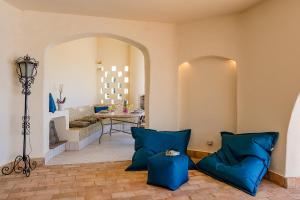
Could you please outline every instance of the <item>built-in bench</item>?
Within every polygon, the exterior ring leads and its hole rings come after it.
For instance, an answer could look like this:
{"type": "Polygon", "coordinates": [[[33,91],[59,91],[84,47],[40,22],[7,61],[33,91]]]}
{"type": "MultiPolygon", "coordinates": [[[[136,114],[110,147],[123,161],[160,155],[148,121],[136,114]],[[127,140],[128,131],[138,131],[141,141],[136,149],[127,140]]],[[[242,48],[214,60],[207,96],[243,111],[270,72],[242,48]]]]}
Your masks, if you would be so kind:
{"type": "MultiPolygon", "coordinates": [[[[66,150],[79,150],[98,139],[102,131],[102,126],[99,120],[94,123],[89,124],[85,127],[79,128],[70,127],[70,121],[78,120],[85,117],[94,115],[94,110],[93,106],[82,106],[84,107],[71,108],[61,111],[57,111],[54,113],[49,113],[49,127],[52,120],[54,121],[55,127],[59,141],[56,145],[49,145],[49,150],[44,158],[46,163],[54,157],[58,155],[66,150]]],[[[104,130],[107,131],[110,126],[104,125],[104,130]]],[[[103,124],[108,124],[107,123],[107,120],[103,120],[103,124]]]]}
{"type": "MultiPolygon", "coordinates": [[[[100,119],[95,118],[94,106],[81,106],[83,107],[69,108],[63,112],[69,117],[64,117],[63,120],[55,120],[55,124],[58,131],[59,140],[63,141],[67,141],[65,145],[65,150],[80,150],[88,145],[98,139],[102,133],[102,127],[100,119]],[[82,127],[74,127],[74,121],[83,121],[88,123],[83,123],[82,127]],[[87,122],[90,121],[90,123],[87,122]]],[[[110,119],[102,119],[103,128],[104,128],[103,132],[105,133],[109,132],[110,128],[110,119]]],[[[124,124],[119,124],[121,123],[116,121],[113,126],[113,128],[121,129],[124,128],[124,124]]],[[[126,131],[128,128],[125,124],[126,131]]]]}
{"type": "MultiPolygon", "coordinates": [[[[79,150],[85,147],[86,146],[99,138],[102,131],[101,121],[95,121],[97,122],[88,123],[90,124],[84,127],[75,127],[69,126],[71,127],[67,130],[66,130],[61,139],[66,140],[67,140],[66,146],[66,150],[79,150]]],[[[84,107],[71,108],[67,109],[69,112],[69,121],[71,122],[76,120],[80,120],[86,117],[95,115],[94,114],[94,107],[92,106],[82,106],[84,107]]]]}

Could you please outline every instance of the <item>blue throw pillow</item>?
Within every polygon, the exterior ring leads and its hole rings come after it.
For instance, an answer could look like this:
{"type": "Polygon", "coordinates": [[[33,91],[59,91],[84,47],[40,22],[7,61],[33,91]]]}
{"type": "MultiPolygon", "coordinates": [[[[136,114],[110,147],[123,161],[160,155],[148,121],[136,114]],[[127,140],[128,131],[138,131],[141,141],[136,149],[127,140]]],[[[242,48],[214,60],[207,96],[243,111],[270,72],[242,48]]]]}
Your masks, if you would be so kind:
{"type": "Polygon", "coordinates": [[[49,93],[49,112],[54,113],[56,111],[56,107],[55,102],[51,93],[49,93]]]}
{"type": "MultiPolygon", "coordinates": [[[[135,140],[135,152],[132,159],[132,164],[125,170],[130,171],[143,170],[147,170],[147,166],[148,158],[159,153],[164,152],[168,150],[174,150],[179,151],[181,155],[186,155],[187,148],[191,134],[191,130],[176,131],[158,131],[150,129],[132,127],[131,129],[132,135],[135,140]]],[[[195,169],[195,165],[191,159],[189,159],[189,169],[195,169]]]]}
{"type": "Polygon", "coordinates": [[[103,110],[108,110],[108,106],[95,106],[94,108],[94,112],[97,113],[103,110]]]}

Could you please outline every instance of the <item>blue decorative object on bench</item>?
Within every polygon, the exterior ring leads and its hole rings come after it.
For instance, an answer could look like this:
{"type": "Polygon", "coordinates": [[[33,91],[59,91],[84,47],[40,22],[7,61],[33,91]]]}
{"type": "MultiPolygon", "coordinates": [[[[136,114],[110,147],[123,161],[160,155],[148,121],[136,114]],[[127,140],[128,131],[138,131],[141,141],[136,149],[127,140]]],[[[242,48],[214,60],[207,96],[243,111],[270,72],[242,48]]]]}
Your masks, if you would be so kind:
{"type": "Polygon", "coordinates": [[[103,110],[108,110],[108,106],[95,106],[94,108],[94,112],[97,113],[103,110]]]}
{"type": "MultiPolygon", "coordinates": [[[[155,155],[166,151],[171,149],[174,150],[179,151],[181,155],[186,155],[187,148],[191,134],[191,130],[176,131],[158,131],[150,129],[132,127],[131,129],[132,135],[135,140],[135,152],[132,159],[132,164],[125,170],[128,171],[147,170],[147,166],[148,158],[155,155]]],[[[195,165],[191,159],[189,159],[189,169],[195,169],[195,165]]]]}
{"type": "Polygon", "coordinates": [[[186,155],[170,156],[166,156],[165,153],[160,153],[149,158],[148,163],[148,179],[147,183],[152,185],[161,186],[169,189],[174,190],[178,189],[180,186],[188,181],[188,165],[189,159],[186,155]]]}
{"type": "Polygon", "coordinates": [[[51,93],[49,93],[49,112],[54,113],[56,111],[56,107],[55,102],[51,93]]]}
{"type": "Polygon", "coordinates": [[[199,170],[213,177],[236,187],[254,196],[256,195],[257,189],[268,169],[270,165],[271,152],[278,138],[278,133],[276,132],[253,133],[241,134],[236,135],[229,132],[221,132],[222,140],[222,146],[219,151],[201,160],[197,165],[199,170]]]}

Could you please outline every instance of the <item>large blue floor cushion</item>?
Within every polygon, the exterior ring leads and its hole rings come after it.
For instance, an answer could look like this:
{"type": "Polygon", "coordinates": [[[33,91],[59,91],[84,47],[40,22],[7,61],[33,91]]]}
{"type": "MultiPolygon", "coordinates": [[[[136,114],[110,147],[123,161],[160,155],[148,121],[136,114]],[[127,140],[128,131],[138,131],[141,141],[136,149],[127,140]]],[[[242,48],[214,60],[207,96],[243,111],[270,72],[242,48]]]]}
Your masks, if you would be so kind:
{"type": "Polygon", "coordinates": [[[148,163],[148,178],[147,183],[151,185],[161,186],[169,189],[174,190],[178,189],[180,186],[188,181],[188,164],[189,160],[187,156],[186,155],[170,156],[165,156],[165,153],[161,153],[156,155],[149,158],[148,163]]]}
{"type": "Polygon", "coordinates": [[[215,178],[232,185],[254,196],[256,195],[257,189],[268,169],[270,165],[271,153],[278,138],[278,133],[276,132],[253,133],[239,134],[236,135],[229,132],[221,132],[222,140],[222,146],[220,150],[213,154],[203,159],[196,164],[199,170],[215,178]]]}
{"type": "MultiPolygon", "coordinates": [[[[128,171],[147,170],[147,166],[148,158],[157,154],[166,152],[168,150],[172,150],[179,151],[181,155],[186,155],[187,148],[191,134],[191,130],[176,131],[158,131],[150,129],[132,127],[131,129],[132,135],[135,140],[135,152],[132,159],[132,163],[126,170],[128,171]]],[[[189,169],[195,169],[195,165],[189,157],[189,169]]]]}

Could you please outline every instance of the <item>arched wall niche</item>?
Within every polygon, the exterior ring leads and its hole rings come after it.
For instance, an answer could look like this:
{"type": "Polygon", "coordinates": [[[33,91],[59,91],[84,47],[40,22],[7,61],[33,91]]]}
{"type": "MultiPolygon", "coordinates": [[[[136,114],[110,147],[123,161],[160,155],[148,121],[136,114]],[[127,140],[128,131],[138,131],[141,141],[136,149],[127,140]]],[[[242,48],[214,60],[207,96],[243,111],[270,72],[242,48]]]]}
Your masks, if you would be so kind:
{"type": "Polygon", "coordinates": [[[193,57],[180,58],[178,64],[179,62],[179,66],[184,63],[191,62],[200,61],[198,60],[213,59],[227,61],[233,61],[237,63],[239,62],[238,59],[239,61],[238,57],[234,56],[225,55],[221,54],[202,54],[204,55],[192,56],[193,57]]]}
{"type": "Polygon", "coordinates": [[[236,132],[237,126],[237,91],[236,62],[232,59],[220,56],[210,55],[195,58],[187,62],[181,64],[178,69],[179,90],[178,95],[179,102],[178,106],[179,114],[179,120],[178,124],[181,129],[188,128],[192,128],[192,134],[189,148],[192,149],[210,152],[217,150],[220,146],[220,131],[224,130],[236,132]],[[211,141],[213,145],[208,145],[211,141]]]}
{"type": "Polygon", "coordinates": [[[145,108],[146,122],[146,126],[150,125],[149,124],[149,107],[150,85],[150,57],[148,49],[142,44],[134,40],[122,36],[109,33],[86,33],[82,34],[78,34],[70,36],[65,38],[61,38],[55,41],[49,43],[45,49],[44,54],[44,65],[46,69],[43,70],[43,105],[44,121],[43,125],[44,147],[44,152],[48,152],[49,136],[49,132],[48,134],[49,129],[48,110],[48,106],[49,102],[48,97],[49,89],[46,83],[47,79],[47,67],[49,67],[47,64],[47,54],[48,50],[60,44],[80,39],[92,37],[105,37],[115,39],[129,44],[135,47],[141,51],[144,57],[145,77],[145,108]]]}

